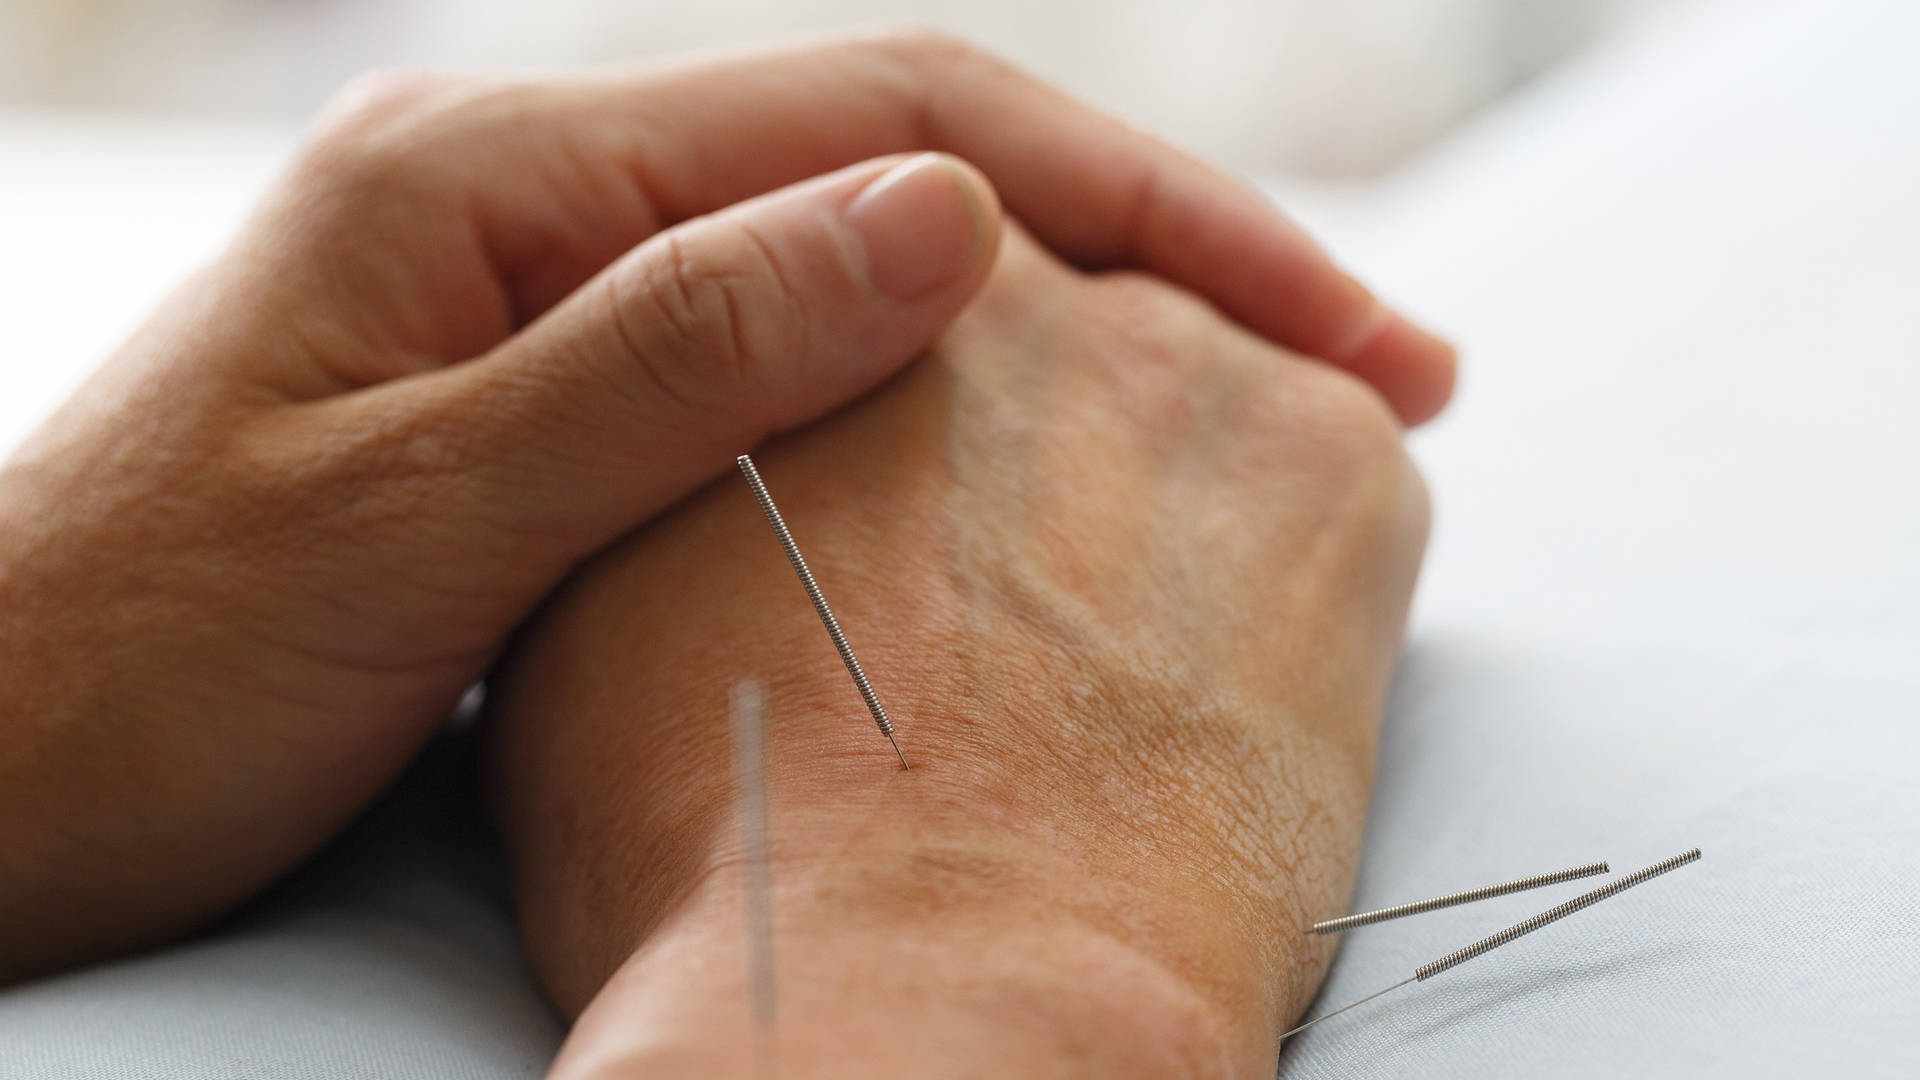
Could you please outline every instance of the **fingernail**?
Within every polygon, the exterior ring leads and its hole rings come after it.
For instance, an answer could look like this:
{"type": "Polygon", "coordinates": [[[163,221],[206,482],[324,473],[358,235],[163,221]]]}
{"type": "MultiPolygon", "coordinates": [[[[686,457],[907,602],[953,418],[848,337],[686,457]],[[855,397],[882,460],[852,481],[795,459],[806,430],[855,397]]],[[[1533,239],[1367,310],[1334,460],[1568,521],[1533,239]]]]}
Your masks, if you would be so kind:
{"type": "Polygon", "coordinates": [[[1451,343],[1397,313],[1388,312],[1343,362],[1355,372],[1395,372],[1393,400],[1405,423],[1418,424],[1439,413],[1451,396],[1456,375],[1457,351],[1451,343]]]}
{"type": "Polygon", "coordinates": [[[1365,335],[1348,350],[1349,356],[1355,358],[1384,355],[1423,363],[1438,360],[1450,360],[1455,351],[1450,343],[1396,312],[1384,310],[1365,335]]]}
{"type": "Polygon", "coordinates": [[[968,177],[940,154],[922,154],[891,169],[864,188],[845,211],[846,219],[865,248],[869,278],[878,291],[901,302],[913,301],[955,281],[969,269],[982,246],[981,214],[968,177]]]}
{"type": "Polygon", "coordinates": [[[1401,331],[1409,342],[1409,348],[1426,358],[1451,364],[1457,355],[1457,347],[1449,340],[1432,332],[1411,320],[1399,317],[1402,327],[1401,331]]]}

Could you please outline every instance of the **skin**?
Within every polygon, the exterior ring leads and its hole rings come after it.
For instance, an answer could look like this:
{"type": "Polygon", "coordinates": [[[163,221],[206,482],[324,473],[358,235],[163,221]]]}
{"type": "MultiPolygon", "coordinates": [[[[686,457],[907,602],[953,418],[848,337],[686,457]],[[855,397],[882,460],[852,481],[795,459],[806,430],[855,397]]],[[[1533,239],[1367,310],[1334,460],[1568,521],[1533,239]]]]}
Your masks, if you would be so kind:
{"type": "Polygon", "coordinates": [[[1088,266],[1131,265],[1182,283],[1257,333],[1355,370],[1414,421],[1438,409],[1452,380],[1451,350],[1390,313],[1249,190],[966,47],[937,36],[892,33],[714,57],[630,72],[528,82],[379,75],[346,90],[228,252],[184,286],[72,401],[0,469],[0,686],[0,982],[169,940],[208,924],[309,853],[387,784],[493,661],[510,632],[584,559],[729,468],[734,453],[862,395],[924,349],[987,278],[1005,205],[1060,257],[1088,266]]]}
{"type": "Polygon", "coordinates": [[[729,475],[592,561],[527,628],[491,686],[490,780],[513,864],[528,948],[558,1005],[581,1016],[553,1076],[752,1075],[743,890],[727,708],[729,684],[750,677],[766,685],[778,1021],[771,1052],[782,1076],[1271,1076],[1277,1036],[1311,1000],[1331,948],[1300,929],[1344,904],[1355,871],[1380,710],[1426,536],[1427,500],[1384,398],[1356,378],[1263,341],[1184,290],[1136,273],[1080,273],[1016,233],[1004,240],[994,278],[925,357],[861,403],[757,450],[755,459],[890,712],[913,769],[904,772],[871,723],[742,480],[729,475]]]}

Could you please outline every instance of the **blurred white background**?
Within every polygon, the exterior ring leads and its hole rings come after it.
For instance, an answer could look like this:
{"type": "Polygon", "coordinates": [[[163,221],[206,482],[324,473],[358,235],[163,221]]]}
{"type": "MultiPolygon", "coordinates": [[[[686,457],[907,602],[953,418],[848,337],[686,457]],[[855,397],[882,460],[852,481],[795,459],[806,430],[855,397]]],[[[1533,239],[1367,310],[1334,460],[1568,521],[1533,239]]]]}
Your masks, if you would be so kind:
{"type": "Polygon", "coordinates": [[[916,0],[251,0],[0,0],[0,100],[129,110],[291,116],[308,114],[336,86],[356,71],[378,66],[532,68],[617,60],[886,19],[935,26],[964,35],[1078,93],[1217,160],[1250,171],[1326,178],[1376,175],[1430,144],[1477,110],[1650,9],[1675,7],[1684,0],[977,0],[964,4],[916,0]]]}

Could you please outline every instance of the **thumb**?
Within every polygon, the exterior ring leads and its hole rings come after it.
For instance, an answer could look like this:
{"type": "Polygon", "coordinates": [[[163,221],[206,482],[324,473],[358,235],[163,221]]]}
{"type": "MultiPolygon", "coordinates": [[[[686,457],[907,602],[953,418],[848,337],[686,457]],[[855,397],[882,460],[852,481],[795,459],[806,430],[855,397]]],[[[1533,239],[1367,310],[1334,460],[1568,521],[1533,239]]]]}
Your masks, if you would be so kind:
{"type": "Polygon", "coordinates": [[[521,333],[472,363],[433,373],[409,391],[418,404],[463,427],[459,443],[475,469],[451,496],[485,504],[447,509],[462,520],[496,521],[562,543],[568,562],[592,551],[732,466],[733,458],[776,431],[801,425],[865,393],[925,349],[982,285],[993,261],[1001,228],[999,203],[989,183],[973,167],[943,154],[875,160],[780,190],[662,232],[633,250],[521,333]]]}

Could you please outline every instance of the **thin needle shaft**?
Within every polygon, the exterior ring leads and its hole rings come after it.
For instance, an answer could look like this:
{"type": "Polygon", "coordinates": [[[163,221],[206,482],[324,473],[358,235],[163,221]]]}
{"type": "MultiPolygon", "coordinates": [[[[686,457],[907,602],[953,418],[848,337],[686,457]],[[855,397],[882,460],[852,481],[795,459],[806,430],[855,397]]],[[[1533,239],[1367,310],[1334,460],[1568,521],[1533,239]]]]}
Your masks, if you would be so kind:
{"type": "Polygon", "coordinates": [[[1423,900],[1317,922],[1309,929],[1315,935],[1331,934],[1353,928],[1583,878],[1609,872],[1609,864],[1603,861],[1423,900]]]}
{"type": "Polygon", "coordinates": [[[765,708],[763,691],[755,680],[735,684],[730,695],[736,770],[736,784],[745,874],[748,971],[759,1076],[772,1078],[776,1061],[774,1041],[776,1009],[765,765],[765,708]]]}
{"type": "Polygon", "coordinates": [[[1439,959],[1416,969],[1412,977],[1360,1000],[1309,1021],[1280,1036],[1282,1041],[1322,1020],[1346,1011],[1414,981],[1423,981],[1628,889],[1701,858],[1701,850],[1695,848],[1632,873],[1439,959]]]}
{"type": "Polygon", "coordinates": [[[1282,1041],[1323,1021],[1365,1004],[1379,997],[1417,981],[1410,977],[1404,980],[1333,1011],[1314,1018],[1286,1032],[1279,1037],[1282,1041]]]}
{"type": "Polygon", "coordinates": [[[774,533],[834,644],[859,693],[878,727],[892,745],[904,769],[910,767],[894,736],[894,728],[817,584],[750,457],[742,454],[737,462],[774,533]]]}

